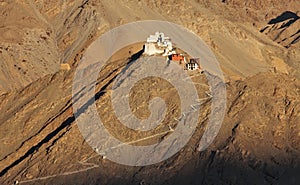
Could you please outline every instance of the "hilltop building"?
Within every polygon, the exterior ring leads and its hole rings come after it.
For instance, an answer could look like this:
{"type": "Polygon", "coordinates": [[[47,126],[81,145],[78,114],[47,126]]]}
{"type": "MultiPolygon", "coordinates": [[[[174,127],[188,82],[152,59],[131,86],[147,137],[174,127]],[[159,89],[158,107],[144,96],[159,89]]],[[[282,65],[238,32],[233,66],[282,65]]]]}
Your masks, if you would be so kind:
{"type": "Polygon", "coordinates": [[[183,54],[172,54],[168,56],[169,60],[175,61],[179,63],[179,64],[186,63],[186,59],[183,54]]]}
{"type": "Polygon", "coordinates": [[[187,64],[186,62],[186,67],[185,65],[186,70],[194,71],[195,70],[199,70],[200,68],[200,59],[198,58],[192,58],[187,64]]]}
{"type": "Polygon", "coordinates": [[[169,37],[165,37],[164,33],[158,32],[156,32],[155,35],[150,35],[147,39],[147,41],[145,45],[144,46],[144,53],[150,56],[158,54],[162,54],[164,56],[168,56],[173,50],[173,46],[171,41],[169,37]]]}
{"type": "Polygon", "coordinates": [[[165,57],[167,57],[167,61],[171,61],[178,62],[179,65],[183,65],[181,66],[186,70],[194,71],[195,70],[200,70],[200,59],[198,58],[193,58],[188,61],[190,62],[187,62],[186,58],[183,54],[177,53],[173,47],[173,45],[170,38],[165,36],[164,33],[160,32],[156,32],[154,35],[150,35],[147,39],[147,41],[144,46],[144,54],[149,56],[156,55],[161,55],[165,57]]]}

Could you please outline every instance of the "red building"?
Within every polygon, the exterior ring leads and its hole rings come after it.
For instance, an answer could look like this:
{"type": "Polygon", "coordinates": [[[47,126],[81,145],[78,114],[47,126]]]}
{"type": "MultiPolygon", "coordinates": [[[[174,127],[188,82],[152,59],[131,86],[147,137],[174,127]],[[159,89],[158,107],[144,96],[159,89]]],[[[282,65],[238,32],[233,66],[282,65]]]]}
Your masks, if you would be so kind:
{"type": "Polygon", "coordinates": [[[180,64],[185,61],[185,57],[181,54],[173,54],[169,56],[169,60],[176,61],[180,63],[180,64]]]}

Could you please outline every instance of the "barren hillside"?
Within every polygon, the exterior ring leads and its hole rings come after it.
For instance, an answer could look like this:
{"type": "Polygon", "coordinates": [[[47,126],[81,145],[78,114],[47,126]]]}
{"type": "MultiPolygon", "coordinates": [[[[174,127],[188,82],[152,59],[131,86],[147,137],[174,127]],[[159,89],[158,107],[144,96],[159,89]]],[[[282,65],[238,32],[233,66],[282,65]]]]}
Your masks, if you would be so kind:
{"type": "MultiPolygon", "coordinates": [[[[299,0],[282,1],[198,0],[145,1],[135,0],[102,0],[42,1],[21,0],[19,1],[0,1],[0,121],[0,184],[11,184],[16,182],[22,184],[154,184],[299,184],[300,156],[300,89],[299,0]],[[78,128],[72,106],[72,89],[74,74],[78,65],[91,43],[108,30],[127,23],[141,20],[163,20],[173,22],[188,28],[202,38],[215,53],[225,77],[227,93],[227,106],[224,120],[221,129],[213,143],[205,150],[200,152],[196,149],[208,123],[211,100],[204,101],[199,112],[199,121],[196,131],[186,146],[175,155],[165,161],[145,167],[130,167],[115,163],[99,155],[87,144],[78,128]],[[61,64],[69,64],[70,70],[61,67],[61,64]]],[[[180,114],[179,101],[175,88],[164,80],[157,78],[147,79],[139,83],[132,89],[130,94],[132,111],[140,117],[145,118],[149,116],[148,103],[156,96],[163,98],[168,108],[163,123],[155,130],[148,133],[139,133],[131,132],[121,124],[112,111],[111,98],[113,82],[123,69],[135,62],[133,54],[137,53],[143,48],[140,42],[117,51],[98,76],[95,96],[98,113],[112,135],[125,142],[138,139],[169,130],[168,125],[176,127],[176,122],[171,118],[180,114]]],[[[207,83],[205,76],[190,73],[200,98],[205,98],[208,87],[196,83],[207,83]]],[[[169,135],[158,136],[137,144],[144,145],[164,140],[169,135]]],[[[89,116],[89,112],[84,109],[81,114],[89,116]]],[[[92,105],[87,101],[86,107],[92,105]]]]}

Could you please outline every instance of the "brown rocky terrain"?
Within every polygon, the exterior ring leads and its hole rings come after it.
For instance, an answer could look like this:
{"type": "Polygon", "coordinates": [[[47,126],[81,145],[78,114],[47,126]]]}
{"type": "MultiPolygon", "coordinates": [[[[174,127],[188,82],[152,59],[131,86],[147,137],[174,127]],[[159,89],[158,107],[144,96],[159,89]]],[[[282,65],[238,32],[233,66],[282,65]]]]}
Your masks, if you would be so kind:
{"type": "MultiPolygon", "coordinates": [[[[220,0],[173,0],[169,1],[111,0],[35,1],[21,0],[19,1],[0,1],[0,60],[0,83],[0,184],[13,184],[14,180],[22,184],[299,184],[300,156],[300,88],[299,1],[295,0],[262,1],[220,0]],[[210,109],[210,101],[203,102],[199,116],[199,125],[189,143],[177,154],[163,162],[145,167],[128,167],[110,161],[100,156],[86,143],[77,126],[72,106],[72,85],[75,70],[86,49],[98,36],[111,29],[129,22],[149,19],[165,20],[185,26],[203,39],[213,51],[218,59],[226,80],[227,96],[227,106],[225,118],[217,138],[209,148],[201,152],[197,151],[198,144],[204,131],[210,109]],[[70,70],[59,66],[64,63],[70,65],[70,70]]],[[[110,125],[109,129],[116,137],[120,132],[120,139],[127,139],[125,129],[119,125],[110,110],[110,91],[113,80],[130,61],[130,53],[136,53],[141,49],[141,45],[134,45],[117,52],[99,75],[98,83],[95,94],[99,115],[110,125]]],[[[173,88],[159,79],[148,79],[135,88],[132,93],[132,102],[133,110],[142,117],[148,117],[147,102],[153,96],[160,96],[166,99],[166,103],[173,108],[166,118],[178,113],[176,96],[167,98],[175,92],[173,88]],[[144,106],[138,107],[141,102],[144,106]]],[[[205,96],[203,86],[196,86],[200,97],[205,96]]],[[[149,142],[156,142],[164,138],[156,138],[149,142]]],[[[205,82],[205,77],[194,78],[205,82]]]]}
{"type": "Polygon", "coordinates": [[[300,35],[299,26],[300,28],[299,21],[299,16],[296,14],[292,12],[284,12],[279,16],[271,20],[270,21],[266,27],[261,30],[261,32],[263,32],[269,35],[272,39],[273,40],[280,44],[281,44],[287,48],[295,45],[299,45],[298,40],[299,42],[300,35]]]}

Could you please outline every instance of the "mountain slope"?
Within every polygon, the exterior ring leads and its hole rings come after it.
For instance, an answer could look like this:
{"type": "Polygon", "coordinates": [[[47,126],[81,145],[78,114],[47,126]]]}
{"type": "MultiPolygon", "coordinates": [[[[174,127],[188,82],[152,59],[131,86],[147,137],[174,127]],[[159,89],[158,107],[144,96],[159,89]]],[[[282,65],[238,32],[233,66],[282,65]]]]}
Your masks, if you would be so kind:
{"type": "MultiPolygon", "coordinates": [[[[295,13],[298,1],[291,0],[282,5],[282,1],[217,1],[199,0],[143,1],[117,0],[29,1],[22,0],[15,2],[1,2],[0,53],[0,82],[0,142],[2,146],[0,150],[0,184],[11,184],[17,180],[21,183],[32,184],[187,184],[297,184],[299,180],[298,173],[300,166],[300,141],[299,114],[300,110],[299,53],[299,42],[292,43],[298,36],[296,32],[299,21],[295,15],[282,22],[269,21],[288,10],[295,13]],[[194,135],[187,145],[176,155],[161,163],[145,167],[127,167],[112,162],[98,155],[84,140],[77,126],[72,108],[72,85],[75,70],[85,50],[98,36],[111,29],[123,24],[144,19],[155,19],[171,21],[186,27],[201,37],[215,53],[226,78],[227,98],[227,107],[225,119],[216,140],[207,150],[200,152],[196,150],[208,119],[211,101],[205,102],[201,107],[199,125],[194,135]],[[70,70],[59,69],[62,62],[70,65],[70,70]],[[259,30],[267,24],[262,34],[259,30]],[[272,13],[266,10],[272,7],[272,13]],[[262,4],[262,9],[256,8],[262,4]]],[[[107,123],[114,123],[115,117],[109,112],[110,90],[113,80],[128,63],[129,49],[125,48],[101,71],[95,94],[99,113],[107,123]]],[[[140,89],[147,89],[147,92],[169,97],[173,93],[172,88],[162,91],[157,88],[149,89],[153,84],[162,82],[146,81],[140,89]]],[[[136,90],[133,104],[148,98],[147,94],[136,90]]],[[[138,110],[143,116],[147,115],[147,106],[143,106],[138,110]]],[[[123,127],[112,127],[112,131],[123,133],[123,127]]],[[[138,52],[141,48],[130,46],[130,53],[138,52]]],[[[197,86],[200,96],[206,89],[197,86]]],[[[175,108],[176,100],[168,99],[175,108]]]]}

